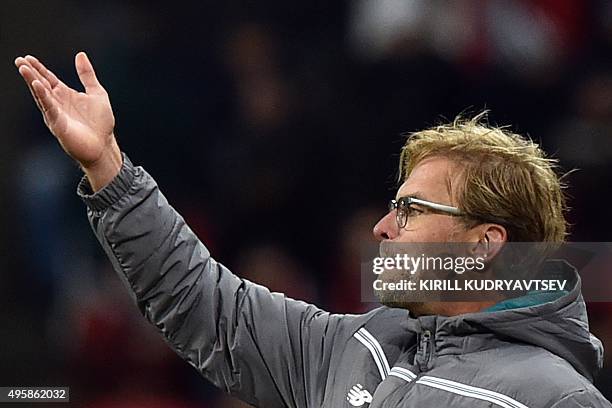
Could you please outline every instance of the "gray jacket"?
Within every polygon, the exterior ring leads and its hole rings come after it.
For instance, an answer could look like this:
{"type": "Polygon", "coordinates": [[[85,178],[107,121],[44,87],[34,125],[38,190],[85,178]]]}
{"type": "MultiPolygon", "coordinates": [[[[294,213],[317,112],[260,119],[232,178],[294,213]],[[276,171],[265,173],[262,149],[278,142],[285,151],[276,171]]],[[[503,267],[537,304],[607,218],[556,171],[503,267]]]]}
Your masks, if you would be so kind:
{"type": "Polygon", "coordinates": [[[236,276],[212,258],[208,250],[169,204],[150,175],[124,157],[124,164],[120,173],[110,185],[93,195],[86,179],[79,186],[79,193],[88,207],[88,216],[94,231],[118,274],[129,290],[143,315],[158,329],[172,349],[215,385],[251,404],[260,407],[503,407],[507,408],[544,407],[612,407],[592,385],[593,374],[602,366],[602,343],[589,333],[585,306],[580,293],[579,278],[572,292],[558,300],[537,306],[496,312],[467,314],[452,317],[430,316],[411,318],[405,310],[382,307],[362,315],[331,314],[309,304],[291,299],[236,276]]]}

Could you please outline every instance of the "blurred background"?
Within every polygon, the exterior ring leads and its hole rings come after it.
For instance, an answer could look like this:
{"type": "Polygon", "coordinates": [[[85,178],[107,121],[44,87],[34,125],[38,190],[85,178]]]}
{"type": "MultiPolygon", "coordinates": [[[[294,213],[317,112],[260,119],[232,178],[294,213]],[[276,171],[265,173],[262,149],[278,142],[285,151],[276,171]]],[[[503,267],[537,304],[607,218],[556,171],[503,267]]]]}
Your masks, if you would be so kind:
{"type": "MultiPolygon", "coordinates": [[[[169,350],[153,330],[144,324],[110,267],[87,224],[84,206],[74,193],[81,171],[62,153],[45,126],[12,62],[17,55],[35,54],[71,86],[80,87],[72,62],[77,51],[86,50],[111,98],[116,117],[118,142],[131,159],[154,175],[167,196],[220,261],[240,275],[336,312],[360,312],[373,306],[360,303],[358,274],[360,244],[371,239],[371,229],[394,193],[401,136],[462,112],[491,109],[490,120],[531,137],[560,159],[565,170],[580,168],[569,177],[572,241],[611,241],[610,192],[612,175],[612,3],[608,1],[556,0],[474,0],[230,1],[30,1],[2,0],[0,7],[0,174],[0,322],[0,385],[69,385],[74,406],[102,408],[163,407],[244,407],[215,390],[169,350]]],[[[612,350],[611,305],[589,303],[592,331],[612,350]]],[[[612,352],[597,385],[612,400],[612,352]]]]}

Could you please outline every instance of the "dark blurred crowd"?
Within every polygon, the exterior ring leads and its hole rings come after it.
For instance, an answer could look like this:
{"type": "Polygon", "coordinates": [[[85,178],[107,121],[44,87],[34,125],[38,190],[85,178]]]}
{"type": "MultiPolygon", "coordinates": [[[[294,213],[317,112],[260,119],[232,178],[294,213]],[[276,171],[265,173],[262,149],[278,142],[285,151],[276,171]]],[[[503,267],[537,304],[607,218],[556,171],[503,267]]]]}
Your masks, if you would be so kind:
{"type": "MultiPolygon", "coordinates": [[[[134,162],[145,167],[215,256],[239,275],[335,312],[362,312],[376,305],[360,303],[360,245],[372,239],[371,229],[394,193],[402,135],[461,113],[491,109],[490,120],[533,138],[560,160],[565,170],[580,169],[568,176],[573,241],[610,241],[610,195],[612,159],[612,3],[605,1],[560,0],[396,0],[220,2],[107,1],[103,2],[53,1],[46,2],[3,1],[0,9],[1,81],[3,85],[0,211],[2,255],[0,281],[0,383],[6,385],[70,385],[75,406],[102,408],[163,407],[229,407],[241,405],[215,390],[174,354],[141,318],[110,267],[87,224],[84,207],[74,193],[81,173],[55,143],[11,64],[16,55],[35,54],[71,86],[78,86],[72,58],[78,50],[86,49],[113,103],[120,146],[134,162]]],[[[591,328],[608,349],[607,366],[596,385],[612,400],[612,307],[604,303],[589,304],[591,328]]]]}

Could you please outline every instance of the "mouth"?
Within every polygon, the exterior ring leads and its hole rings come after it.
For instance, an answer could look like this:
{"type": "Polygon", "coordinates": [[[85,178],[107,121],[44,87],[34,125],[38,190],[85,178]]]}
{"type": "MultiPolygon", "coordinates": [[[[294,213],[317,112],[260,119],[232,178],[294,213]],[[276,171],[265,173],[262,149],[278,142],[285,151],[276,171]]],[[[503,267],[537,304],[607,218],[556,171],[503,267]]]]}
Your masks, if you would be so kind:
{"type": "Polygon", "coordinates": [[[385,241],[384,241],[379,244],[379,256],[385,258],[393,255],[391,249],[391,244],[385,241]]]}

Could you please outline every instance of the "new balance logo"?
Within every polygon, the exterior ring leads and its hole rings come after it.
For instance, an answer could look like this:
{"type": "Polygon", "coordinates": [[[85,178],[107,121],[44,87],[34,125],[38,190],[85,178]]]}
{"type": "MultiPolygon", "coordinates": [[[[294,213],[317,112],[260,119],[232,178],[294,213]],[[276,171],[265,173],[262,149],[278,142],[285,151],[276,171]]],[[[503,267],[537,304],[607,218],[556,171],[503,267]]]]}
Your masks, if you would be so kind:
{"type": "Polygon", "coordinates": [[[361,384],[355,384],[349,391],[347,396],[347,400],[352,406],[359,407],[364,406],[362,405],[371,403],[372,399],[372,395],[366,390],[365,390],[361,384]]]}

